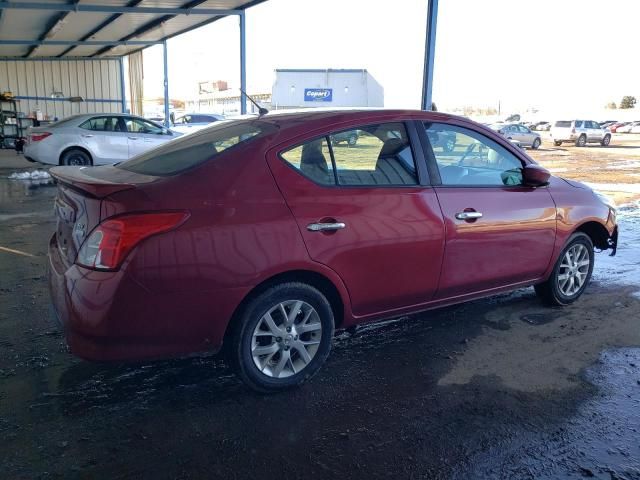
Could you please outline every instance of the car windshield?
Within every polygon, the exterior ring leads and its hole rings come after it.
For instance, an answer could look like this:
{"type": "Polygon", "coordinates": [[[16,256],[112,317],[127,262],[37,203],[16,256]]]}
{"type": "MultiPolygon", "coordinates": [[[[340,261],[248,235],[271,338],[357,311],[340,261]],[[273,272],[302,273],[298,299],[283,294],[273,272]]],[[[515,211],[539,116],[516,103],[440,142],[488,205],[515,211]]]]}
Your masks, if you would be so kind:
{"type": "Polygon", "coordinates": [[[243,121],[232,121],[218,122],[213,126],[194,134],[188,135],[169,142],[160,147],[144,153],[128,161],[118,164],[117,168],[147,175],[162,176],[168,176],[176,174],[200,164],[241,143],[245,143],[260,135],[268,126],[262,122],[242,120],[243,121]]]}

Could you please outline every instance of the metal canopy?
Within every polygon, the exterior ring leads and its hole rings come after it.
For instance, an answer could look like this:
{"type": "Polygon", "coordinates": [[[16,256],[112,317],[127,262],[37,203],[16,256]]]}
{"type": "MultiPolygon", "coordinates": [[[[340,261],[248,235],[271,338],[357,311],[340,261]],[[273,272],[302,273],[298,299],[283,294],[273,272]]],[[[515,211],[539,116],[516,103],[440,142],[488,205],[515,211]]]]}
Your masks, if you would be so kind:
{"type": "Polygon", "coordinates": [[[6,1],[0,0],[0,57],[38,58],[43,57],[83,57],[124,56],[151,45],[160,44],[167,39],[231,15],[244,16],[244,9],[267,0],[86,0],[6,1]]]}

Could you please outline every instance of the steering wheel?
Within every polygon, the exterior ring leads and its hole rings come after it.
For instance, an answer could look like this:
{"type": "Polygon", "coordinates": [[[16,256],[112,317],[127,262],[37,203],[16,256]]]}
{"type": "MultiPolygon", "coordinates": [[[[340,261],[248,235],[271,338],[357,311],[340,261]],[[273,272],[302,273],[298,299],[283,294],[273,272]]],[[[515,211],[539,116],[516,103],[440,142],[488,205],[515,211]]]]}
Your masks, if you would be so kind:
{"type": "Polygon", "coordinates": [[[462,165],[464,161],[473,151],[474,150],[477,143],[472,143],[470,144],[469,144],[461,158],[458,162],[458,166],[462,166],[462,165]]]}

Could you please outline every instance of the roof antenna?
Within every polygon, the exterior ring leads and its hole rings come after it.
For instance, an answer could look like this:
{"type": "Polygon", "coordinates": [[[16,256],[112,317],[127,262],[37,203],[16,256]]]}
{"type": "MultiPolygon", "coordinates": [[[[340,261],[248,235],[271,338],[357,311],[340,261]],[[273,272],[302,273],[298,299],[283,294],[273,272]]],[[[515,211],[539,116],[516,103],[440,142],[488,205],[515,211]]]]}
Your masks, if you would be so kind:
{"type": "Polygon", "coordinates": [[[243,94],[249,99],[251,103],[255,105],[258,109],[258,112],[260,116],[264,115],[270,112],[269,111],[269,110],[261,106],[251,97],[243,90],[239,89],[241,92],[243,94]]]}

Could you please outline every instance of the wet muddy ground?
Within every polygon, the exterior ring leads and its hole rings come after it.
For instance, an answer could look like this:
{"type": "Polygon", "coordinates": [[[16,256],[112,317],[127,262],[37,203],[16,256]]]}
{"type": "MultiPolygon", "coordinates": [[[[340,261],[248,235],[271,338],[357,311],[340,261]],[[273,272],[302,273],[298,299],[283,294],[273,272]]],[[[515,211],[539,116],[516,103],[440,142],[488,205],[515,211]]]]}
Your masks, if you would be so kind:
{"type": "MultiPolygon", "coordinates": [[[[560,310],[542,307],[531,289],[359,329],[355,334],[341,333],[335,337],[333,353],[324,369],[303,388],[275,396],[260,396],[247,391],[215,356],[139,364],[92,364],[73,358],[66,350],[63,337],[50,314],[45,272],[47,240],[53,229],[51,204],[55,188],[6,180],[7,175],[24,165],[19,162],[0,168],[0,246],[20,253],[0,250],[0,479],[264,478],[443,478],[549,479],[566,478],[640,479],[640,299],[634,286],[614,282],[616,267],[600,253],[595,260],[606,266],[577,304],[560,310]]],[[[618,261],[628,263],[632,250],[622,250],[618,261]]]]}

